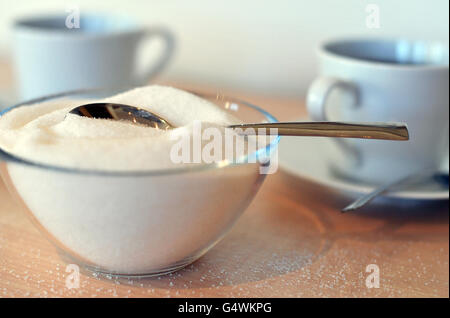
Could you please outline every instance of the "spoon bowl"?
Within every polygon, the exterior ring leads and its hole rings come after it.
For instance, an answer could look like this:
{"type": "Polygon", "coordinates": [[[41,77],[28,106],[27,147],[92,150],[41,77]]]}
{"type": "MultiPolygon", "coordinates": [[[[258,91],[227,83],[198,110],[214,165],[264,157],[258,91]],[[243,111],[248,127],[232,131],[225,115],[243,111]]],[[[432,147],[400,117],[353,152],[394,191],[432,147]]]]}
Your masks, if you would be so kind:
{"type": "Polygon", "coordinates": [[[145,109],[127,105],[114,103],[93,103],[76,107],[69,112],[69,113],[85,117],[103,119],[123,120],[132,122],[136,124],[140,124],[163,130],[174,128],[174,126],[170,124],[163,118],[145,109]]]}

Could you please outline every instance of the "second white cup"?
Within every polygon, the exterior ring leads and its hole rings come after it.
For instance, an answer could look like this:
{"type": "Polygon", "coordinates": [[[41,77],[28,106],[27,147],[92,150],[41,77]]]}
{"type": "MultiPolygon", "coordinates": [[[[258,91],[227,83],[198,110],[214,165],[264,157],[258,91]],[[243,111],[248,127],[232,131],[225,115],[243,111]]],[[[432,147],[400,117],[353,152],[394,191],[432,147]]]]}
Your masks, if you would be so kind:
{"type": "Polygon", "coordinates": [[[370,183],[382,183],[411,174],[424,169],[448,169],[449,111],[449,84],[448,45],[390,40],[343,40],[330,42],[323,45],[319,48],[320,77],[313,82],[309,89],[307,99],[308,112],[311,118],[318,121],[385,122],[404,122],[408,125],[410,133],[410,141],[404,142],[362,140],[337,140],[339,146],[348,156],[348,161],[336,163],[332,158],[328,158],[331,166],[347,177],[370,183]]]}

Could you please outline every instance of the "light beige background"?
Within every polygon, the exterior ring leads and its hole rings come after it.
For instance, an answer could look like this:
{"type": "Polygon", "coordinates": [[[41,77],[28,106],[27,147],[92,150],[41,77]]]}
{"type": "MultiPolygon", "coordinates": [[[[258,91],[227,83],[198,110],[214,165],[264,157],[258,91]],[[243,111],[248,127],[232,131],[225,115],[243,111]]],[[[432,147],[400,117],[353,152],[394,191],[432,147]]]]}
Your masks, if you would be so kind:
{"type": "Polygon", "coordinates": [[[363,1],[359,0],[323,0],[319,1],[305,0],[189,0],[111,0],[107,1],[93,0],[63,1],[59,0],[0,0],[0,55],[10,55],[10,24],[16,16],[49,12],[64,14],[68,6],[80,6],[80,12],[100,11],[129,14],[146,25],[165,24],[177,34],[179,45],[177,54],[170,67],[163,75],[164,79],[175,80],[186,80],[198,83],[207,83],[217,86],[268,94],[298,96],[303,96],[310,81],[314,78],[316,65],[314,50],[318,43],[326,39],[342,36],[385,36],[448,42],[449,32],[449,2],[445,0],[394,0],[363,1]],[[366,27],[366,6],[372,3],[380,7],[380,29],[371,29],[366,27]]]}

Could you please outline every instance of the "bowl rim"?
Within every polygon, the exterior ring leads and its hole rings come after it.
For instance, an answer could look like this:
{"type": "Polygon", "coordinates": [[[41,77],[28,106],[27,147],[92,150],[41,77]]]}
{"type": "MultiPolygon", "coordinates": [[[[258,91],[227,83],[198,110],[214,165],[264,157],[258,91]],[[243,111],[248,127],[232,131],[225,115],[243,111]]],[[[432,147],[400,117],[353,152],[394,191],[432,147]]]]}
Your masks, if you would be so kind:
{"type": "MultiPolygon", "coordinates": [[[[0,146],[0,162],[13,163],[20,164],[36,168],[45,169],[57,172],[89,175],[127,177],[136,177],[174,175],[184,173],[191,173],[247,164],[250,157],[255,156],[256,158],[262,154],[272,153],[278,145],[280,140],[280,136],[276,136],[269,144],[262,148],[257,149],[254,153],[245,155],[233,161],[225,159],[218,162],[209,163],[189,164],[179,168],[174,168],[139,170],[124,171],[116,170],[81,169],[61,166],[37,162],[14,155],[4,150],[0,146]]],[[[7,113],[12,110],[19,107],[26,106],[62,97],[85,93],[98,93],[106,89],[93,88],[95,89],[81,89],[43,96],[15,104],[0,111],[0,118],[7,113]]],[[[191,90],[184,90],[203,98],[209,98],[214,97],[217,99],[228,100],[253,109],[261,113],[270,122],[279,122],[274,116],[260,107],[236,98],[231,97],[218,93],[214,94],[210,93],[202,93],[191,90]]]]}

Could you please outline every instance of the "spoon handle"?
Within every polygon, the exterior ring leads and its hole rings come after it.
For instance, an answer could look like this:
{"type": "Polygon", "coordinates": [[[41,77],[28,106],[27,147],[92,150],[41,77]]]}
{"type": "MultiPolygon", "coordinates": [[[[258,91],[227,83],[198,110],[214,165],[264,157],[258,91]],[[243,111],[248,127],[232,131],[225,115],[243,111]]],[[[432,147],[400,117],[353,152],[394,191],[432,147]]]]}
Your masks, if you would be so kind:
{"type": "Polygon", "coordinates": [[[260,133],[260,127],[266,135],[270,135],[270,129],[274,128],[278,129],[277,135],[284,136],[307,136],[330,137],[355,138],[389,140],[409,140],[409,133],[406,125],[401,123],[370,123],[372,124],[360,123],[330,122],[286,122],[282,123],[268,123],[248,124],[232,125],[228,127],[235,129],[239,128],[243,130],[241,134],[248,135],[256,135],[260,133]]]}
{"type": "Polygon", "coordinates": [[[341,210],[341,212],[345,212],[352,211],[359,209],[366,205],[379,196],[406,185],[413,184],[418,181],[421,181],[430,178],[436,178],[443,179],[447,178],[447,181],[438,181],[443,183],[447,182],[448,187],[448,174],[441,173],[431,169],[426,169],[420,172],[414,173],[409,175],[385,184],[381,185],[372,191],[368,193],[363,195],[341,210]]]}

